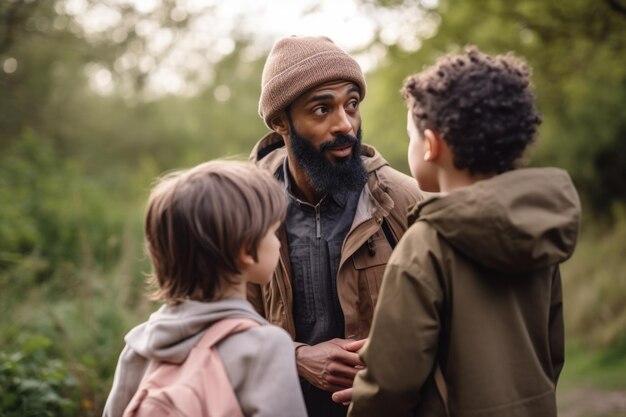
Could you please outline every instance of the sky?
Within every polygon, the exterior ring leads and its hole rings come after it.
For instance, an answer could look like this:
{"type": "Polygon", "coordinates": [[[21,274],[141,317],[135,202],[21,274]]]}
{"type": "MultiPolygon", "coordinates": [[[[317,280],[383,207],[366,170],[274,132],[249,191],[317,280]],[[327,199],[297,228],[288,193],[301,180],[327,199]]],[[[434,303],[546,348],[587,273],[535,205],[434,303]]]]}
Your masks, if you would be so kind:
{"type": "MultiPolygon", "coordinates": [[[[422,38],[435,31],[436,23],[425,19],[421,10],[415,7],[418,0],[405,2],[412,5],[397,10],[383,9],[355,0],[178,0],[168,19],[181,22],[189,15],[195,16],[189,30],[183,35],[161,27],[149,16],[161,7],[161,0],[108,0],[104,2],[90,2],[86,0],[61,0],[57,3],[60,11],[74,15],[90,37],[108,36],[122,42],[131,28],[146,39],[150,53],[139,56],[130,50],[116,61],[114,71],[122,72],[131,67],[139,67],[148,74],[148,89],[156,93],[186,94],[198,89],[190,84],[186,75],[219,60],[233,51],[235,44],[231,37],[234,32],[247,36],[253,41],[247,51],[251,60],[264,56],[278,38],[291,35],[328,36],[342,48],[353,53],[365,71],[372,69],[384,58],[385,47],[368,48],[380,27],[380,39],[385,44],[398,44],[406,50],[418,50],[422,38]],[[132,28],[124,27],[118,7],[130,5],[147,18],[134,22],[132,28]]],[[[113,90],[113,76],[109,69],[94,63],[85,68],[93,89],[104,94],[113,90]]],[[[200,70],[202,75],[197,82],[205,85],[211,82],[211,70],[200,70]]],[[[435,7],[438,0],[419,0],[426,7],[435,7]]]]}

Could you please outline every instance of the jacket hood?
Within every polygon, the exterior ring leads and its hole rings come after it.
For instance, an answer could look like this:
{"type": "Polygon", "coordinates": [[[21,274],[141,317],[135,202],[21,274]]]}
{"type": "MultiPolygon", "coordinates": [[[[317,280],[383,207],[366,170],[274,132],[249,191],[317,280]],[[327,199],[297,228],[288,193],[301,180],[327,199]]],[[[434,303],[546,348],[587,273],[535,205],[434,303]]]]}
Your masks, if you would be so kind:
{"type": "Polygon", "coordinates": [[[409,216],[409,221],[427,221],[451,245],[475,261],[489,268],[505,272],[520,272],[542,268],[565,261],[573,254],[579,230],[581,211],[578,195],[569,176],[565,171],[554,168],[532,168],[511,171],[454,191],[449,194],[429,199],[415,207],[409,216]]]}
{"type": "Polygon", "coordinates": [[[177,363],[182,363],[202,336],[202,331],[215,322],[226,317],[248,318],[263,324],[268,324],[254,310],[246,300],[238,299],[227,299],[208,303],[193,301],[187,301],[174,305],[164,305],[150,316],[148,321],[132,329],[125,337],[126,344],[143,357],[156,360],[177,363]]]}
{"type": "MultiPolygon", "coordinates": [[[[262,168],[266,169],[274,173],[282,163],[287,155],[287,151],[284,140],[278,133],[271,131],[259,140],[252,151],[249,158],[262,168]]],[[[368,144],[361,143],[361,153],[364,166],[368,174],[388,164],[388,163],[376,149],[368,144]]]]}

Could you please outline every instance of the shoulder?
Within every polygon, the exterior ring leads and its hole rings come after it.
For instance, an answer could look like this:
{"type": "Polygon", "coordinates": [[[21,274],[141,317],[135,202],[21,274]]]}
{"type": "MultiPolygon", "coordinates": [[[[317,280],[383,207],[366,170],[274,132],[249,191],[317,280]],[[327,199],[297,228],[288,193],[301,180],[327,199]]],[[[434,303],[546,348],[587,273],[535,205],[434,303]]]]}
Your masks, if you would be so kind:
{"type": "Polygon", "coordinates": [[[225,354],[232,357],[236,356],[253,358],[255,360],[259,359],[264,360],[263,357],[267,356],[271,358],[278,352],[283,353],[293,351],[293,346],[291,338],[283,328],[268,324],[255,327],[233,335],[219,344],[218,348],[221,355],[225,354]]]}
{"type": "Polygon", "coordinates": [[[275,378],[285,374],[293,373],[294,379],[296,374],[295,365],[295,354],[290,336],[282,329],[272,325],[261,325],[233,335],[220,343],[217,348],[225,369],[233,387],[238,394],[245,397],[246,387],[253,386],[258,391],[259,384],[264,385],[268,382],[268,378],[275,378]]]}
{"type": "Polygon", "coordinates": [[[391,189],[395,189],[399,188],[416,193],[419,191],[416,180],[412,177],[388,165],[383,165],[375,171],[378,177],[380,182],[385,184],[391,189]]]}
{"type": "Polygon", "coordinates": [[[232,336],[219,345],[218,349],[225,369],[238,400],[245,415],[263,417],[281,417],[306,416],[306,410],[303,401],[297,374],[295,356],[292,340],[286,331],[270,324],[252,328],[232,336]]]}
{"type": "Polygon", "coordinates": [[[272,131],[267,133],[263,138],[259,140],[250,153],[249,158],[260,167],[274,173],[282,163],[287,154],[286,148],[283,138],[275,132],[272,131]]]}
{"type": "Polygon", "coordinates": [[[423,221],[415,221],[407,230],[398,243],[389,262],[402,263],[403,260],[422,263],[435,252],[440,252],[440,244],[437,232],[431,225],[423,221]]]}
{"type": "Polygon", "coordinates": [[[259,342],[268,345],[287,345],[291,347],[292,340],[288,333],[283,329],[275,325],[267,324],[250,329],[248,335],[242,334],[242,336],[246,336],[259,342]]]}
{"type": "Polygon", "coordinates": [[[426,194],[419,189],[417,182],[414,178],[388,165],[384,165],[374,171],[378,183],[390,196],[396,202],[400,202],[403,207],[407,207],[426,198],[426,194]]]}
{"type": "Polygon", "coordinates": [[[397,275],[399,274],[408,276],[425,284],[432,289],[437,289],[438,293],[445,280],[444,274],[446,269],[444,265],[445,260],[449,255],[449,249],[447,244],[439,235],[433,226],[423,221],[417,221],[409,227],[398,243],[389,260],[387,268],[391,274],[397,275]]]}
{"type": "Polygon", "coordinates": [[[410,176],[401,172],[396,169],[392,168],[389,164],[376,148],[370,145],[363,143],[361,149],[362,160],[369,175],[374,175],[378,184],[388,192],[393,193],[409,194],[415,199],[420,193],[416,180],[410,176]]]}

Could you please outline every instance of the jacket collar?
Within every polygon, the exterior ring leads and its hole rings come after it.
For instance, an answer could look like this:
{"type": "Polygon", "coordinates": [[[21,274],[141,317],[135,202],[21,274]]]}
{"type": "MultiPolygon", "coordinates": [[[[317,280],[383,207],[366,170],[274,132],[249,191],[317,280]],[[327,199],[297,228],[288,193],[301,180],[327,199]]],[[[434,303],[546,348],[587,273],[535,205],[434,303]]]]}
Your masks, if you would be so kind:
{"type": "MultiPolygon", "coordinates": [[[[355,225],[361,221],[370,217],[374,217],[380,221],[389,214],[395,204],[387,191],[389,185],[380,180],[376,171],[389,164],[373,146],[361,143],[361,155],[368,177],[367,187],[364,187],[355,218],[355,225]]],[[[277,175],[281,169],[287,155],[287,151],[283,137],[271,130],[256,143],[248,159],[253,161],[260,167],[277,175]]]]}

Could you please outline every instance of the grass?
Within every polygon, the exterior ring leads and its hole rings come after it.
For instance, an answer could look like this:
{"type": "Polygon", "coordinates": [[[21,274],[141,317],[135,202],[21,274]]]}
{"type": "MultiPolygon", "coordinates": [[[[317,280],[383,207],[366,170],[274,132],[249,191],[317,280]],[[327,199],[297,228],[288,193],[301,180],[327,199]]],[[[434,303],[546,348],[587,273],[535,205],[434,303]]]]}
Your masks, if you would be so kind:
{"type": "Polygon", "coordinates": [[[598,350],[592,350],[584,343],[579,341],[570,343],[567,349],[565,367],[562,373],[557,391],[558,416],[563,417],[622,417],[626,415],[626,343],[618,344],[608,349],[598,350]]]}
{"type": "Polygon", "coordinates": [[[573,342],[569,344],[566,350],[566,360],[559,384],[559,389],[566,391],[578,387],[592,387],[604,390],[626,390],[626,337],[620,343],[610,348],[602,350],[592,350],[580,342],[573,342]]]}

